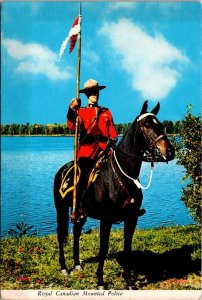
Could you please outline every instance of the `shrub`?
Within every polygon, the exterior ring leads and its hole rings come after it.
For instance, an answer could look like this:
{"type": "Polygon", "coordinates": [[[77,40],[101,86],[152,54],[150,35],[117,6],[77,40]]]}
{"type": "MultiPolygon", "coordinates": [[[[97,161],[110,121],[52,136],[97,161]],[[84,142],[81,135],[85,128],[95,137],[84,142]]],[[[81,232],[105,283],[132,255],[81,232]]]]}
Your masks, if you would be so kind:
{"type": "Polygon", "coordinates": [[[8,235],[16,238],[20,238],[24,236],[32,236],[37,235],[37,231],[36,230],[32,231],[33,227],[34,226],[26,224],[23,222],[16,224],[15,227],[17,229],[12,229],[11,227],[8,231],[8,235]]]}
{"type": "Polygon", "coordinates": [[[192,107],[191,104],[188,108],[187,113],[184,120],[181,122],[180,139],[178,140],[177,151],[178,164],[179,164],[185,167],[186,173],[183,178],[183,182],[187,182],[187,186],[182,188],[182,195],[181,199],[189,210],[192,216],[195,220],[200,221],[201,219],[201,191],[202,193],[201,184],[201,120],[199,116],[197,117],[193,116],[192,111],[192,107]]]}

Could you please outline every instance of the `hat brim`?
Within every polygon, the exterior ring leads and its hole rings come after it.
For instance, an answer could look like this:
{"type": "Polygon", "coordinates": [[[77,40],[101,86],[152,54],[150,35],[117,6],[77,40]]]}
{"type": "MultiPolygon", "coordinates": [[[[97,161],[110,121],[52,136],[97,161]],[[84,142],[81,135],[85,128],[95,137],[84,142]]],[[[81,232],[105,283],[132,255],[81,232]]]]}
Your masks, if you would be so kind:
{"type": "Polygon", "coordinates": [[[94,86],[92,87],[87,88],[83,89],[82,89],[78,92],[83,93],[84,93],[92,89],[93,89],[101,90],[107,87],[105,86],[94,86]]]}

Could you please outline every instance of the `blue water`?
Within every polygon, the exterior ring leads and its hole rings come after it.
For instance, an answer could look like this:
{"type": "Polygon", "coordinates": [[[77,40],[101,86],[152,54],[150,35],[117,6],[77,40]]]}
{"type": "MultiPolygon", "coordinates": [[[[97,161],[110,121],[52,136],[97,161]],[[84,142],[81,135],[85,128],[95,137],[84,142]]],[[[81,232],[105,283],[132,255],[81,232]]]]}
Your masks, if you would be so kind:
{"type": "MultiPolygon", "coordinates": [[[[9,228],[14,228],[14,225],[21,222],[31,225],[37,230],[39,235],[56,234],[56,213],[53,198],[53,185],[54,175],[61,166],[67,162],[73,159],[73,137],[1,137],[1,192],[2,196],[1,219],[1,235],[5,236],[9,228]]],[[[175,160],[167,164],[160,163],[155,165],[152,183],[149,189],[143,192],[144,194],[143,206],[148,212],[138,220],[138,228],[147,228],[177,224],[179,225],[194,224],[184,204],[180,199],[181,193],[181,186],[180,182],[184,171],[183,167],[177,165],[175,160]]],[[[142,184],[146,186],[149,179],[150,169],[150,165],[145,163],[142,167],[140,177],[142,184]]],[[[99,222],[89,218],[83,230],[99,227],[99,222]]],[[[115,229],[123,226],[122,223],[118,225],[113,225],[115,229]]]]}

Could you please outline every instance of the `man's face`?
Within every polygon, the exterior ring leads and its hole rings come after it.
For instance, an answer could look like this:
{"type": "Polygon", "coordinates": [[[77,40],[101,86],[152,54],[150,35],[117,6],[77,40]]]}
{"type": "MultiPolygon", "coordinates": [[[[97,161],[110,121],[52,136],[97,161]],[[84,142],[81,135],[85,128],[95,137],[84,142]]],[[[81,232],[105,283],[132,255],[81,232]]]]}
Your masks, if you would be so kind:
{"type": "Polygon", "coordinates": [[[95,88],[96,89],[91,89],[88,93],[87,98],[88,96],[88,104],[94,104],[98,102],[99,98],[99,90],[95,88]]]}

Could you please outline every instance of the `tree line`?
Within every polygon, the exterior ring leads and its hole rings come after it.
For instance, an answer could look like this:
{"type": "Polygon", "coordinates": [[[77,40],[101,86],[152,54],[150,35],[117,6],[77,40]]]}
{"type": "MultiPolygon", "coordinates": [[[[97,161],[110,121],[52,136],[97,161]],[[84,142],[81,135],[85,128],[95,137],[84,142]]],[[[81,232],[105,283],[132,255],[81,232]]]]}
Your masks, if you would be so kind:
{"type": "MultiPolygon", "coordinates": [[[[71,130],[69,130],[66,123],[62,124],[56,124],[58,123],[42,125],[44,124],[33,124],[28,123],[24,124],[14,124],[0,125],[0,134],[3,135],[72,135],[74,132],[71,130]]],[[[182,121],[173,122],[167,120],[162,122],[163,125],[166,133],[169,134],[179,134],[180,130],[182,126],[182,121]]],[[[120,135],[124,134],[124,133],[128,128],[131,124],[132,123],[124,123],[122,124],[116,124],[117,133],[120,135]]]]}

